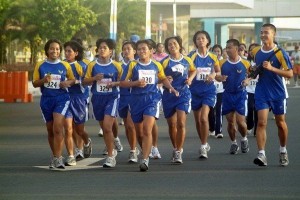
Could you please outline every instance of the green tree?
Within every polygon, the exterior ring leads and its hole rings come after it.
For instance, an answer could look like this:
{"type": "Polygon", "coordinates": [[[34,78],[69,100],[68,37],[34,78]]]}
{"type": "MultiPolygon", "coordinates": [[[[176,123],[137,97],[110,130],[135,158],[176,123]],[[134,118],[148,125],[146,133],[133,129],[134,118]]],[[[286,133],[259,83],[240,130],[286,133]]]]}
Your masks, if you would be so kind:
{"type": "Polygon", "coordinates": [[[77,32],[87,26],[87,24],[92,25],[96,23],[96,14],[87,8],[79,5],[79,0],[36,0],[37,9],[33,16],[36,20],[36,23],[39,28],[39,33],[42,39],[56,38],[62,41],[66,41],[71,39],[75,34],[77,32]]]}
{"type": "Polygon", "coordinates": [[[12,12],[11,12],[13,4],[12,1],[8,0],[0,0],[0,64],[3,64],[7,62],[6,53],[7,53],[6,50],[8,45],[10,41],[10,32],[17,27],[16,22],[12,16],[12,12]]]}

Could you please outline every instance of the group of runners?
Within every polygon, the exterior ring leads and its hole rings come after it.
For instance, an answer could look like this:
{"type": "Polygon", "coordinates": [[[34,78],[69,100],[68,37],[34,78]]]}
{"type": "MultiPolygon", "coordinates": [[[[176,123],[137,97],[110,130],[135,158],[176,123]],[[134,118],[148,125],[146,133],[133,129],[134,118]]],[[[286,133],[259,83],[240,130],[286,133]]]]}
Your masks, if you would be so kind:
{"type": "Polygon", "coordinates": [[[258,151],[257,157],[252,161],[259,166],[267,166],[267,160],[265,151],[267,119],[270,109],[274,113],[280,142],[279,157],[279,164],[286,167],[289,162],[286,146],[287,142],[288,129],[285,121],[286,103],[288,96],[284,80],[293,76],[292,66],[287,53],[275,44],[276,27],[271,24],[264,24],[261,29],[261,37],[262,45],[249,45],[249,59],[242,58],[240,41],[233,39],[228,39],[225,49],[228,58],[221,57],[223,48],[219,45],[214,45],[210,52],[211,42],[210,35],[205,31],[198,31],[194,34],[193,39],[195,49],[185,56],[181,36],[174,36],[167,38],[163,44],[158,44],[159,48],[165,48],[166,54],[153,55],[155,47],[153,40],[124,41],[122,45],[122,61],[118,62],[112,59],[116,45],[115,41],[111,39],[98,39],[96,43],[97,56],[94,61],[86,62],[83,56],[83,48],[79,41],[71,40],[63,45],[57,40],[53,39],[48,41],[45,46],[47,59],[37,64],[34,71],[33,80],[33,86],[41,88],[42,95],[40,104],[48,134],[48,141],[52,152],[50,168],[64,169],[65,165],[76,166],[76,160],[90,157],[92,150],[92,141],[85,130],[84,125],[87,119],[87,109],[89,102],[89,89],[91,94],[91,104],[94,116],[102,129],[105,146],[106,158],[103,164],[104,169],[116,167],[118,151],[124,150],[117,136],[116,117],[120,116],[124,120],[125,131],[130,147],[128,162],[139,163],[139,171],[147,171],[149,167],[149,158],[153,156],[153,149],[156,148],[157,132],[156,122],[160,111],[160,103],[168,125],[170,138],[173,148],[171,152],[173,163],[182,164],[186,131],[186,121],[187,115],[192,109],[194,116],[196,129],[200,140],[199,159],[207,159],[210,148],[207,137],[211,134],[218,138],[222,138],[222,116],[225,115],[228,123],[227,129],[231,142],[229,154],[237,154],[240,148],[242,153],[247,153],[249,149],[247,135],[252,131],[256,135],[258,151]],[[62,155],[64,143],[69,157],[64,161],[62,155]],[[59,59],[63,47],[65,52],[65,62],[59,59]],[[240,146],[236,139],[237,131],[241,134],[240,146]],[[260,71],[259,75],[253,76],[255,70],[260,71]],[[250,106],[252,115],[247,114],[250,106]]]}

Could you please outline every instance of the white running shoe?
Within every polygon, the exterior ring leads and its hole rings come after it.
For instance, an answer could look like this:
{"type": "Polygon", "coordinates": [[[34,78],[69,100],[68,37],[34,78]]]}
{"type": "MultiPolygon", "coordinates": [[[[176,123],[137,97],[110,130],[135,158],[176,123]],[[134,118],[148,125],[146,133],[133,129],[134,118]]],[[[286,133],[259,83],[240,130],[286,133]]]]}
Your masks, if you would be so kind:
{"type": "Polygon", "coordinates": [[[104,168],[114,168],[116,165],[116,160],[114,156],[110,157],[107,157],[105,163],[103,165],[104,168]]]}
{"type": "Polygon", "coordinates": [[[183,150],[179,151],[177,151],[175,152],[174,163],[182,164],[183,162],[182,160],[182,156],[183,150]]]}
{"type": "Polygon", "coordinates": [[[209,136],[215,136],[215,131],[211,131],[213,132],[209,131],[209,136]]]}
{"type": "Polygon", "coordinates": [[[149,167],[149,158],[147,159],[142,159],[139,168],[140,166],[140,171],[144,171],[142,172],[148,171],[149,167]]]}
{"type": "Polygon", "coordinates": [[[122,152],[123,151],[123,147],[119,138],[118,137],[114,139],[115,148],[118,152],[122,152]]]}
{"type": "Polygon", "coordinates": [[[151,152],[149,156],[151,158],[156,159],[160,159],[161,157],[160,153],[159,152],[157,147],[152,146],[151,152]]]}
{"type": "Polygon", "coordinates": [[[63,162],[63,157],[62,156],[58,157],[60,158],[54,157],[53,161],[54,163],[54,167],[58,169],[65,169],[65,166],[63,162]]]}
{"type": "Polygon", "coordinates": [[[136,147],[135,150],[131,150],[129,154],[129,157],[128,162],[131,163],[137,163],[138,161],[138,156],[140,153],[139,149],[136,147]]]}
{"type": "Polygon", "coordinates": [[[201,160],[202,158],[207,159],[208,157],[207,152],[211,151],[210,150],[210,146],[207,142],[206,148],[202,147],[200,148],[199,153],[200,154],[199,157],[201,160]]]}
{"type": "Polygon", "coordinates": [[[76,164],[76,160],[74,156],[68,156],[68,157],[65,162],[65,166],[75,166],[76,164]]]}
{"type": "Polygon", "coordinates": [[[80,160],[84,159],[83,150],[76,148],[75,149],[75,156],[76,160],[80,160]]]}
{"type": "Polygon", "coordinates": [[[101,127],[99,130],[98,136],[100,137],[103,137],[103,131],[101,127]]]}

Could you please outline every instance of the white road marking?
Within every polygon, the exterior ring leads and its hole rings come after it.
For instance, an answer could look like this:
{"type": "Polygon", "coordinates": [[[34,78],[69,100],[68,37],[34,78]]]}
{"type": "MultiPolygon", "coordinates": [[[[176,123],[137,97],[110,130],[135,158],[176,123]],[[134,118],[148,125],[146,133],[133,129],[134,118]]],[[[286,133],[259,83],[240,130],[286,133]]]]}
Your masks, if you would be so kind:
{"type": "MultiPolygon", "coordinates": [[[[98,168],[102,168],[102,164],[101,166],[98,162],[106,158],[87,158],[82,160],[76,162],[76,165],[74,166],[65,166],[65,169],[52,169],[50,170],[61,171],[67,171],[78,170],[93,169],[98,168]],[[96,165],[92,165],[96,163],[96,165]]],[[[49,170],[49,166],[32,166],[38,168],[45,169],[49,170]]]]}

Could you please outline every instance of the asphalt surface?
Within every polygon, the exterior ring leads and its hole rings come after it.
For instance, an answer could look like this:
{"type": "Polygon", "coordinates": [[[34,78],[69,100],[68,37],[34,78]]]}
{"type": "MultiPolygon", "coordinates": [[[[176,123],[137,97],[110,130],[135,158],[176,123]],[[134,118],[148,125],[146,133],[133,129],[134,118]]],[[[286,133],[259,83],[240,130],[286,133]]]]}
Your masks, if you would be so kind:
{"type": "MultiPolygon", "coordinates": [[[[129,151],[129,146],[124,133],[124,126],[119,126],[119,135],[125,150],[117,155],[117,167],[113,169],[105,169],[101,167],[103,160],[102,151],[104,147],[104,139],[98,136],[98,123],[93,120],[87,121],[86,128],[93,142],[93,153],[91,157],[78,163],[76,167],[69,167],[63,172],[49,170],[50,150],[47,140],[46,129],[41,116],[39,105],[39,97],[35,97],[33,103],[6,103],[0,102],[0,199],[44,199],[126,199],[272,199],[300,199],[300,137],[298,128],[300,107],[300,88],[289,88],[289,93],[287,121],[289,129],[288,149],[290,165],[286,167],[279,166],[278,158],[279,146],[276,126],[271,113],[269,116],[267,132],[268,136],[266,151],[268,162],[268,167],[258,167],[252,163],[257,153],[255,137],[249,136],[250,151],[245,155],[240,152],[236,155],[229,155],[230,141],[226,129],[226,119],[224,118],[223,134],[226,136],[222,139],[209,138],[209,143],[211,147],[208,160],[199,160],[198,155],[200,144],[196,131],[192,113],[188,116],[187,125],[187,135],[184,148],[183,165],[175,165],[170,162],[172,147],[168,135],[166,120],[162,116],[158,122],[159,128],[159,148],[162,158],[158,160],[150,160],[149,172],[140,172],[137,164],[126,163],[129,151]]],[[[66,158],[66,150],[63,154],[66,158]]]]}

